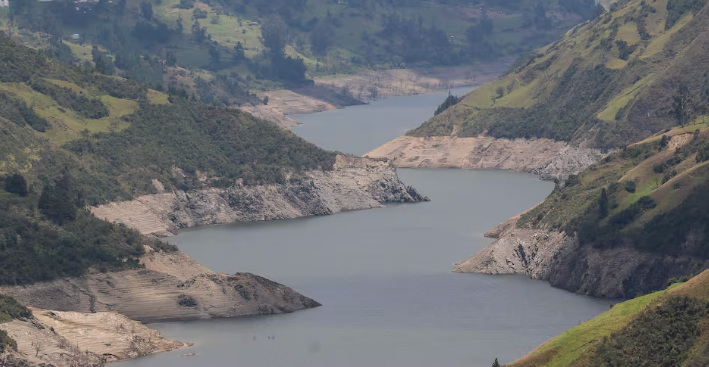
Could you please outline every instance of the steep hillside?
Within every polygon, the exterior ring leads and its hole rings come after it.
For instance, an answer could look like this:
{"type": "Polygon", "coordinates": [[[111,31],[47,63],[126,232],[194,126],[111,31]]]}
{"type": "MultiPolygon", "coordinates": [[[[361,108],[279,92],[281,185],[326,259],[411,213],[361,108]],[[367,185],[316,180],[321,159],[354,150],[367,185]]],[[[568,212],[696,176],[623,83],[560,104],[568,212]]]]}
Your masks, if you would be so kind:
{"type": "Polygon", "coordinates": [[[545,343],[519,360],[507,365],[511,367],[594,366],[684,366],[691,367],[706,366],[709,361],[709,330],[706,325],[709,320],[709,298],[706,293],[709,288],[709,272],[706,271],[683,284],[675,284],[667,289],[614,305],[609,311],[593,319],[582,323],[545,343]]]}
{"type": "MultiPolygon", "coordinates": [[[[370,174],[371,191],[340,191],[332,189],[330,210],[317,205],[302,210],[301,215],[326,214],[341,208],[373,207],[384,201],[417,201],[422,199],[414,190],[402,184],[391,167],[377,162],[359,162],[363,169],[355,175],[353,166],[335,166],[336,153],[325,151],[274,125],[234,109],[210,106],[175,95],[166,95],[145,88],[139,83],[99,74],[83,68],[65,65],[0,36],[0,62],[4,65],[0,78],[0,202],[0,261],[2,265],[0,284],[21,284],[83,274],[93,268],[119,270],[139,267],[136,259],[144,253],[144,245],[167,250],[171,247],[143,237],[133,229],[99,220],[86,207],[131,199],[140,195],[174,192],[182,194],[211,189],[230,190],[234,196],[228,201],[235,205],[248,199],[249,206],[265,205],[269,198],[238,195],[252,187],[289,186],[298,188],[281,199],[282,203],[307,201],[308,197],[315,198],[324,187],[352,185],[357,174],[370,174]],[[337,168],[341,172],[338,183],[327,174],[337,168]],[[348,201],[364,204],[347,206],[348,201]]],[[[259,219],[232,217],[230,221],[259,219]]],[[[260,219],[279,219],[287,216],[271,216],[260,219]]]]}
{"type": "MultiPolygon", "coordinates": [[[[569,31],[559,40],[539,50],[513,72],[468,94],[457,104],[411,131],[407,135],[376,150],[372,156],[386,156],[411,166],[423,163],[416,147],[426,141],[436,142],[443,137],[455,137],[464,147],[480,136],[517,141],[526,140],[540,146],[548,146],[550,140],[566,143],[574,148],[615,149],[643,139],[664,129],[678,125],[677,115],[673,114],[673,98],[681,94],[692,99],[694,108],[687,108],[680,122],[686,123],[702,114],[709,100],[709,57],[709,8],[704,0],[666,0],[653,1],[633,0],[616,2],[610,11],[569,31]]],[[[466,152],[470,159],[485,157],[492,153],[476,151],[471,147],[466,152]]],[[[428,153],[435,152],[436,147],[430,147],[428,153]]]]}
{"type": "Polygon", "coordinates": [[[664,132],[612,154],[579,175],[560,183],[544,202],[489,234],[498,240],[468,260],[456,265],[456,272],[519,273],[550,281],[555,286],[590,295],[613,298],[630,297],[661,288],[669,278],[695,274],[707,267],[709,236],[706,230],[708,199],[706,193],[708,184],[709,131],[704,123],[664,132]]]}

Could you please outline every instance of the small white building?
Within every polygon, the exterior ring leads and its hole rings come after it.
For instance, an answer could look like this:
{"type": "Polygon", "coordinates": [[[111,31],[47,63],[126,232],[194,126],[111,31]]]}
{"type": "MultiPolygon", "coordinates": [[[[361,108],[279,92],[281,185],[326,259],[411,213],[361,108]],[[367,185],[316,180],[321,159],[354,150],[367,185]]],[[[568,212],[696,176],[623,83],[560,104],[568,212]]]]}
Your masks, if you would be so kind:
{"type": "Polygon", "coordinates": [[[9,0],[0,0],[0,8],[9,7],[9,0]]]}

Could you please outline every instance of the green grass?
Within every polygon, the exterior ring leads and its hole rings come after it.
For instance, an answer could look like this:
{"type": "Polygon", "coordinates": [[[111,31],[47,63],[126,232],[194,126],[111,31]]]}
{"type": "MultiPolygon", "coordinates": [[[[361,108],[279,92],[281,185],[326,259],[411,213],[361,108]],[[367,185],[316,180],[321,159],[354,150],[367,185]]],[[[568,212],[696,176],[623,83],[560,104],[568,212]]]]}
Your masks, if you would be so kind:
{"type": "MultiPolygon", "coordinates": [[[[666,290],[656,292],[614,305],[610,310],[555,337],[515,363],[510,366],[524,365],[524,361],[557,349],[552,360],[544,364],[545,367],[566,367],[576,360],[583,354],[589,352],[594,347],[596,342],[620,330],[626,325],[640,312],[666,292],[666,290]]],[[[676,283],[673,287],[680,285],[676,283]]]]}
{"type": "MultiPolygon", "coordinates": [[[[661,52],[672,36],[689,23],[693,18],[692,13],[687,13],[671,28],[658,36],[652,39],[652,40],[643,52],[640,58],[647,58],[651,56],[655,55],[661,52]]],[[[661,27],[664,31],[664,22],[661,27]]]]}

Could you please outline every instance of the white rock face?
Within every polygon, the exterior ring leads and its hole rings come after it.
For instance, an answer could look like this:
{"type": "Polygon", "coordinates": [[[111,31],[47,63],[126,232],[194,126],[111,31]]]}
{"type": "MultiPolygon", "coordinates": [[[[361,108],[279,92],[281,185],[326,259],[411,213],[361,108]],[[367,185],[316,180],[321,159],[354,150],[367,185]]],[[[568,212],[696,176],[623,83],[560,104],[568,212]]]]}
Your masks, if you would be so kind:
{"type": "Polygon", "coordinates": [[[666,256],[644,252],[624,246],[606,249],[598,249],[590,245],[581,245],[574,236],[569,236],[563,232],[550,229],[529,229],[516,227],[518,215],[488,232],[485,236],[496,238],[494,242],[470,258],[455,265],[453,272],[495,274],[523,274],[535,279],[550,281],[553,286],[596,297],[613,298],[627,298],[663,288],[668,278],[690,273],[692,269],[706,267],[705,261],[687,256],[666,256]]]}
{"type": "Polygon", "coordinates": [[[191,192],[177,191],[142,196],[130,201],[109,204],[90,208],[96,217],[113,222],[119,222],[138,229],[141,233],[167,237],[178,228],[245,221],[258,221],[294,218],[315,215],[326,215],[342,211],[380,207],[384,202],[414,202],[423,200],[415,190],[405,185],[399,180],[394,167],[384,161],[362,158],[348,157],[339,155],[332,171],[309,171],[304,179],[288,183],[254,186],[235,186],[227,188],[210,188],[191,192]]]}
{"type": "Polygon", "coordinates": [[[452,168],[475,169],[507,169],[538,174],[545,179],[564,179],[572,174],[577,174],[606,155],[597,149],[573,147],[564,142],[547,139],[498,139],[490,137],[421,137],[401,136],[366,154],[366,156],[374,158],[389,158],[396,167],[409,168],[452,168]]]}

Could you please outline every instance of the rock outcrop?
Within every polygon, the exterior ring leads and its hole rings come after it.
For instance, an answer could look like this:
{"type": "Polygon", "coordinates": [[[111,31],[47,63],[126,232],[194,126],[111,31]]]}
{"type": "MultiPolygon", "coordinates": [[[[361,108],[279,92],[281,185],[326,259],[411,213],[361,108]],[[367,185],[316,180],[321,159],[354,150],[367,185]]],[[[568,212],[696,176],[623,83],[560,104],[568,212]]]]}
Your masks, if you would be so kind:
{"type": "Polygon", "coordinates": [[[57,367],[86,366],[103,365],[104,362],[112,362],[185,347],[190,344],[164,339],[160,333],[117,313],[111,312],[86,313],[54,311],[32,308],[33,317],[25,320],[16,320],[0,324],[0,329],[6,331],[17,344],[17,350],[3,357],[7,361],[15,361],[2,365],[25,366],[49,364],[57,367]]]}
{"type": "Polygon", "coordinates": [[[389,158],[396,167],[409,168],[452,168],[475,169],[507,169],[538,174],[545,179],[564,179],[572,174],[577,174],[607,155],[597,149],[570,146],[565,142],[546,139],[499,139],[484,136],[476,137],[421,137],[401,136],[366,154],[366,156],[374,158],[389,158]]]}
{"type": "Polygon", "coordinates": [[[705,266],[703,261],[685,256],[672,257],[653,254],[626,247],[599,250],[591,246],[581,246],[575,237],[550,229],[526,229],[516,227],[517,216],[500,225],[486,234],[486,236],[496,238],[494,242],[469,259],[455,265],[453,272],[483,273],[488,274],[524,274],[534,279],[547,280],[554,286],[589,296],[608,298],[626,298],[663,288],[668,277],[678,277],[705,266]]]}
{"type": "Polygon", "coordinates": [[[148,253],[139,260],[146,268],[126,271],[91,274],[76,278],[69,278],[23,286],[0,286],[0,293],[11,296],[28,306],[44,309],[90,313],[111,311],[145,323],[283,313],[320,306],[317,302],[298,293],[283,285],[249,273],[239,273],[232,275],[212,272],[182,252],[156,252],[148,248],[148,253]]]}
{"type": "Polygon", "coordinates": [[[398,178],[394,167],[385,161],[339,155],[331,171],[318,170],[307,172],[303,178],[280,184],[253,186],[235,186],[227,188],[211,188],[188,192],[180,191],[141,196],[130,201],[109,204],[90,208],[97,217],[113,222],[119,222],[138,229],[141,233],[167,237],[177,229],[195,226],[243,221],[257,221],[294,218],[315,215],[327,215],[342,211],[380,207],[385,202],[415,202],[425,200],[414,189],[403,184],[398,178]]]}

